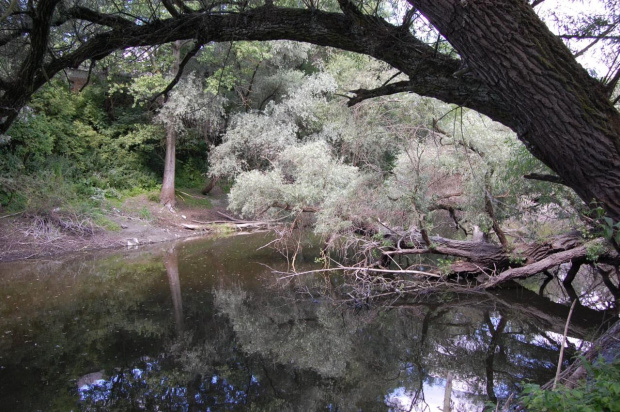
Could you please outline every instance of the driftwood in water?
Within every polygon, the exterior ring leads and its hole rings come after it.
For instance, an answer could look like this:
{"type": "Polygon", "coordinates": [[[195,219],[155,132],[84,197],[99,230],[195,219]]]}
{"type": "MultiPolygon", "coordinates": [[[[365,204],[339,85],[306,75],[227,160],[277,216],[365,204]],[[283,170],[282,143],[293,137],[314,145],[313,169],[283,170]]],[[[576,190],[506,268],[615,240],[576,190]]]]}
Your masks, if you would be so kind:
{"type": "Polygon", "coordinates": [[[199,224],[182,224],[181,226],[186,229],[192,230],[203,231],[216,231],[221,230],[224,228],[228,228],[232,230],[241,230],[262,229],[266,229],[270,223],[264,222],[255,222],[239,223],[215,221],[213,222],[206,222],[199,224]]]}
{"type": "Polygon", "coordinates": [[[180,226],[190,230],[211,231],[216,231],[225,228],[233,230],[242,230],[265,229],[273,222],[265,221],[251,221],[238,219],[224,214],[220,212],[217,212],[228,220],[200,221],[192,220],[193,224],[189,224],[185,223],[180,226]]]}
{"type": "Polygon", "coordinates": [[[449,256],[458,259],[449,266],[450,273],[458,275],[470,275],[485,274],[491,276],[481,287],[486,288],[492,288],[512,279],[523,278],[537,274],[566,262],[574,261],[579,262],[584,260],[588,255],[588,250],[597,249],[602,250],[598,257],[598,262],[609,263],[617,266],[620,262],[620,257],[616,251],[611,248],[605,248],[602,239],[593,240],[587,243],[578,233],[568,234],[552,238],[547,241],[538,243],[514,245],[510,250],[501,245],[484,242],[454,240],[436,236],[431,237],[425,241],[422,231],[412,230],[405,233],[393,232],[384,236],[385,240],[389,240],[392,246],[380,248],[383,256],[391,258],[400,255],[414,255],[431,254],[449,256]]]}

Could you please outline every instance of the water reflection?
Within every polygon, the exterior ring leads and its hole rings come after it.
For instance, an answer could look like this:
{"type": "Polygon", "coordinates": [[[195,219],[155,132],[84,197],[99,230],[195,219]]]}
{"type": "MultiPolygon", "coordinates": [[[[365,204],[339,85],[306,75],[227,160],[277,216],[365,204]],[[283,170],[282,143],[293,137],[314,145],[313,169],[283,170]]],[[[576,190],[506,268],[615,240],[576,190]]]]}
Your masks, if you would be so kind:
{"type": "Polygon", "coordinates": [[[183,308],[181,292],[181,287],[179,275],[177,249],[173,244],[171,247],[165,251],[163,260],[167,275],[170,287],[174,310],[177,333],[181,333],[184,329],[183,324],[183,308]]]}
{"type": "MultiPolygon", "coordinates": [[[[0,265],[0,405],[11,411],[58,410],[156,410],[189,411],[252,409],[257,410],[440,410],[443,406],[447,376],[452,376],[452,403],[455,408],[479,410],[486,400],[504,399],[525,380],[544,382],[553,375],[568,306],[543,299],[538,293],[523,289],[502,294],[438,294],[399,301],[396,306],[355,308],[336,303],[339,281],[331,279],[332,297],[325,295],[325,278],[297,279],[284,288],[269,287],[272,272],[260,263],[275,267],[283,264],[281,257],[268,249],[256,249],[267,242],[264,237],[250,236],[149,247],[138,252],[79,256],[72,259],[0,265]]],[[[587,342],[606,319],[603,313],[577,306],[569,336],[587,342]]],[[[305,255],[312,262],[310,250],[305,255]]]]}

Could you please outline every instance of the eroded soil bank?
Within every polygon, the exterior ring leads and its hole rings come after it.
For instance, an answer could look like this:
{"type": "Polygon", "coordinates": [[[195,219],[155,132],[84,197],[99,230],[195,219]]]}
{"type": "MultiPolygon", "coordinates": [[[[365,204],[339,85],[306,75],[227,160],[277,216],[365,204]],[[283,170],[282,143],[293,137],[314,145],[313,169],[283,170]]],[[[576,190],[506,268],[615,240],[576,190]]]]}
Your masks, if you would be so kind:
{"type": "Polygon", "coordinates": [[[202,196],[197,193],[185,193],[176,206],[176,213],[172,213],[158,203],[143,195],[124,200],[120,205],[104,208],[103,213],[107,225],[98,225],[87,221],[69,217],[79,230],[63,229],[55,220],[56,211],[50,211],[37,215],[23,213],[10,215],[0,219],[0,262],[53,256],[80,251],[124,247],[133,247],[138,245],[161,242],[198,235],[203,232],[185,229],[182,225],[224,219],[220,213],[226,213],[226,195],[219,190],[208,196],[202,196]]]}

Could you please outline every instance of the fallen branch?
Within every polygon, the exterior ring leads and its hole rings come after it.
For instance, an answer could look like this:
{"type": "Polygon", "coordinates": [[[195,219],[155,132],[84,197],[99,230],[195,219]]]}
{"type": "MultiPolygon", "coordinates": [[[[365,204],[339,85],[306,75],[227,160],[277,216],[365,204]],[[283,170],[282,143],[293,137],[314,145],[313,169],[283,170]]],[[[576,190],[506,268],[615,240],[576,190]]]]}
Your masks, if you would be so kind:
{"type": "Polygon", "coordinates": [[[244,222],[244,221],[233,217],[225,214],[219,211],[217,211],[218,214],[224,217],[230,221],[235,221],[244,222]]]}
{"type": "Polygon", "coordinates": [[[483,283],[482,288],[488,289],[496,286],[501,283],[518,278],[523,278],[537,274],[565,262],[586,257],[587,253],[587,248],[585,244],[576,248],[554,254],[536,262],[522,267],[510,269],[505,271],[500,275],[492,278],[484,284],[483,283]]]}
{"type": "Polygon", "coordinates": [[[2,216],[0,216],[0,219],[6,218],[18,215],[24,213],[24,211],[19,211],[21,212],[17,212],[10,214],[2,216]]]}
{"type": "Polygon", "coordinates": [[[255,222],[245,222],[243,223],[215,221],[213,222],[205,222],[204,224],[198,225],[184,223],[180,225],[185,229],[194,230],[214,230],[218,227],[222,227],[223,226],[238,230],[252,228],[261,229],[267,226],[269,226],[269,222],[263,222],[259,221],[255,222]]]}
{"type": "Polygon", "coordinates": [[[421,275],[425,277],[442,278],[442,276],[435,273],[415,270],[394,270],[365,267],[351,266],[339,266],[335,268],[320,269],[302,272],[296,272],[288,275],[287,272],[273,272],[287,275],[278,279],[285,279],[298,276],[310,274],[322,273],[338,271],[365,272],[383,273],[396,274],[410,274],[421,275]]]}

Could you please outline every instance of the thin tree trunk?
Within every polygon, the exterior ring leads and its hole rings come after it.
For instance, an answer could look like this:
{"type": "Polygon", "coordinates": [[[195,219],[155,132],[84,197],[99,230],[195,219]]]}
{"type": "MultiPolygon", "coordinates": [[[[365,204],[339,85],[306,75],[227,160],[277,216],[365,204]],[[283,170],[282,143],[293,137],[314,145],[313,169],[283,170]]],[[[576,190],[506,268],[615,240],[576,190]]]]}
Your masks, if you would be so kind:
{"type": "Polygon", "coordinates": [[[215,187],[220,179],[220,177],[213,177],[209,179],[209,180],[206,184],[201,193],[205,195],[209,194],[215,187]]]}
{"type": "Polygon", "coordinates": [[[167,130],[166,139],[166,149],[165,164],[163,180],[160,196],[160,203],[171,210],[176,206],[175,190],[175,163],[177,132],[172,126],[167,130]]]}
{"type": "MultiPolygon", "coordinates": [[[[164,172],[162,187],[160,195],[160,203],[172,212],[176,204],[175,191],[175,178],[176,156],[176,145],[178,134],[173,124],[168,124],[166,132],[166,150],[164,172]]],[[[173,43],[173,56],[174,60],[173,67],[173,75],[178,74],[180,63],[180,54],[182,43],[179,39],[173,43]]]]}

